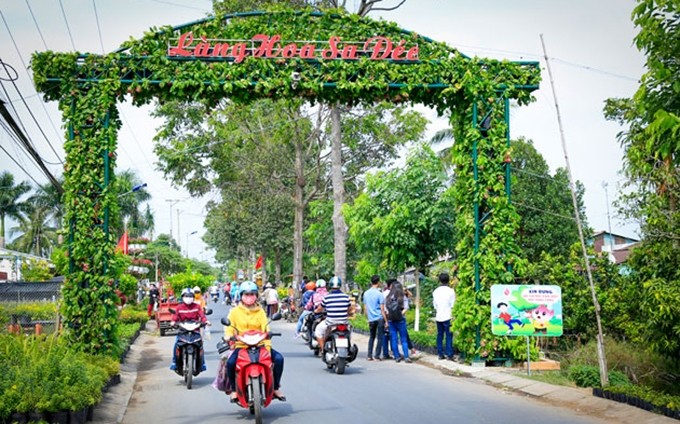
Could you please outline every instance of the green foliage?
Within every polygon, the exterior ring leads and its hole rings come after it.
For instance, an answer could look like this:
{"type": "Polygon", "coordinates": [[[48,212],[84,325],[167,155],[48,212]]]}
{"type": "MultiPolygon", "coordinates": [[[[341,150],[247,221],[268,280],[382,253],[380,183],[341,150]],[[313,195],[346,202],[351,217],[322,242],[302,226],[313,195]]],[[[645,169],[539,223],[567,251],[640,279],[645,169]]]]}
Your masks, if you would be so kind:
{"type": "Polygon", "coordinates": [[[122,274],[118,280],[118,288],[122,293],[126,295],[128,299],[135,299],[136,295],[138,282],[136,278],[129,274],[122,274]]]}
{"type": "Polygon", "coordinates": [[[632,189],[620,202],[623,215],[641,223],[642,245],[635,250],[629,265],[632,270],[631,278],[640,289],[634,298],[640,311],[639,326],[627,326],[637,340],[642,339],[649,342],[654,351],[676,360],[680,354],[680,328],[677,324],[680,312],[679,304],[680,268],[680,197],[680,146],[677,141],[680,133],[680,115],[679,86],[680,69],[677,58],[680,53],[680,29],[676,18],[680,12],[680,6],[676,1],[640,0],[633,12],[633,22],[641,29],[635,40],[637,46],[647,57],[645,74],[635,95],[629,99],[608,99],[604,116],[625,126],[626,130],[619,133],[619,140],[625,150],[624,172],[628,180],[626,185],[632,189]]]}
{"type": "Polygon", "coordinates": [[[142,310],[141,308],[135,308],[126,306],[125,308],[121,309],[120,314],[120,322],[124,324],[134,323],[139,324],[146,323],[148,320],[148,316],[146,310],[142,310]]]}
{"type": "MultiPolygon", "coordinates": [[[[517,242],[523,251],[523,255],[531,262],[539,262],[541,254],[548,254],[552,256],[568,257],[570,246],[579,241],[575,222],[572,201],[567,174],[563,168],[559,168],[554,175],[550,175],[549,168],[543,157],[535,148],[532,141],[520,138],[511,142],[512,176],[512,203],[517,205],[520,216],[520,224],[517,236],[517,242]]],[[[583,203],[584,187],[577,181],[577,199],[579,203],[580,217],[585,227],[587,222],[583,203]]]]}
{"type": "Polygon", "coordinates": [[[30,260],[22,262],[21,270],[23,281],[32,282],[44,282],[50,279],[54,275],[49,263],[45,260],[30,260]]]}
{"type": "MultiPolygon", "coordinates": [[[[600,387],[600,380],[599,367],[587,365],[575,365],[570,367],[568,373],[569,378],[579,387],[600,387]]],[[[611,386],[628,385],[631,384],[626,375],[618,371],[609,371],[609,381],[611,386]]]]}
{"type": "Polygon", "coordinates": [[[359,252],[368,254],[377,253],[382,259],[381,267],[390,270],[398,271],[413,266],[423,270],[427,263],[453,246],[453,220],[451,216],[451,198],[445,194],[445,175],[440,161],[431,149],[424,145],[411,152],[404,168],[368,176],[365,190],[355,201],[353,206],[344,208],[350,229],[350,235],[359,252]]]}
{"type": "Polygon", "coordinates": [[[192,288],[196,286],[200,287],[202,293],[205,293],[206,289],[212,285],[213,279],[211,276],[205,276],[197,272],[186,271],[181,273],[178,273],[168,278],[168,280],[177,296],[186,288],[192,288]]]}
{"type": "Polygon", "coordinates": [[[107,370],[97,365],[107,362],[93,356],[73,351],[64,340],[55,337],[41,338],[0,335],[0,344],[2,351],[0,358],[0,366],[5,371],[0,378],[0,390],[4,394],[0,399],[0,418],[6,418],[11,412],[78,410],[98,402],[101,398],[103,386],[108,377],[107,370]]]}

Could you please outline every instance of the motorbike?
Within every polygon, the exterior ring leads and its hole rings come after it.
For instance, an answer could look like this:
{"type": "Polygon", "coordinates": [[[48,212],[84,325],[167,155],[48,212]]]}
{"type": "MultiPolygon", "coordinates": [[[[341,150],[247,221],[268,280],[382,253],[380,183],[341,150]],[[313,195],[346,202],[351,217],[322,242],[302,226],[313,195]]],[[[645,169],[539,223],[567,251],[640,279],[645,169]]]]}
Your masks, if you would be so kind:
{"type": "Polygon", "coordinates": [[[280,307],[280,313],[282,314],[282,318],[289,322],[296,322],[298,318],[297,308],[295,306],[290,297],[285,297],[282,301],[280,307]]]}
{"type": "Polygon", "coordinates": [[[211,295],[212,301],[213,303],[217,304],[219,301],[219,295],[218,293],[214,293],[211,295]]]}
{"type": "MultiPolygon", "coordinates": [[[[184,378],[188,390],[192,389],[193,377],[201,373],[204,351],[201,330],[206,325],[197,321],[183,321],[175,324],[178,330],[177,349],[176,355],[177,359],[176,373],[184,378]]],[[[207,309],[206,315],[212,314],[212,310],[207,309]]],[[[170,308],[170,312],[174,314],[174,310],[170,308]]]]}
{"type": "MultiPolygon", "coordinates": [[[[249,409],[250,413],[255,416],[256,424],[262,424],[262,409],[270,404],[273,398],[274,387],[273,368],[274,364],[269,350],[262,343],[274,336],[281,336],[281,333],[264,332],[257,330],[240,331],[236,329],[235,339],[247,345],[247,348],[242,348],[238,353],[238,357],[236,361],[236,380],[234,385],[238,396],[238,403],[241,407],[249,409]]],[[[218,353],[223,353],[229,349],[228,343],[223,340],[217,344],[218,353]]],[[[220,322],[226,326],[231,326],[229,318],[223,317],[220,322]]],[[[281,314],[277,313],[272,316],[273,321],[281,319],[281,314]]]]}
{"type": "Polygon", "coordinates": [[[321,359],[326,365],[328,369],[335,369],[336,374],[344,374],[347,365],[356,359],[358,353],[358,349],[357,345],[351,343],[351,334],[352,330],[350,324],[333,324],[329,326],[329,334],[326,339],[324,345],[324,352],[321,359]]]}
{"type": "Polygon", "coordinates": [[[325,313],[313,313],[307,315],[303,324],[301,335],[308,345],[309,349],[313,351],[315,356],[318,356],[320,347],[314,333],[317,325],[325,319],[325,313]]]}

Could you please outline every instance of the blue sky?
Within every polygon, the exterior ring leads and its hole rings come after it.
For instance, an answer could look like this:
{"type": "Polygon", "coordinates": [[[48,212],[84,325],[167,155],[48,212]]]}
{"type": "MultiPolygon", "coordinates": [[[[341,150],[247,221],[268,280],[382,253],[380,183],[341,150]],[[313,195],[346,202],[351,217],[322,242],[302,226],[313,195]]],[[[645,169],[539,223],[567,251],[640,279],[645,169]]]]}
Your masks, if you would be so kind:
{"type": "MultiPolygon", "coordinates": [[[[632,44],[637,31],[629,18],[635,2],[631,0],[512,0],[481,0],[473,2],[460,0],[407,0],[404,6],[383,16],[404,28],[447,43],[468,55],[513,60],[536,60],[542,63],[544,78],[535,103],[511,111],[511,136],[530,138],[553,170],[565,164],[553,100],[539,36],[543,34],[555,81],[555,85],[574,177],[586,185],[585,201],[589,223],[596,231],[607,229],[607,205],[603,183],[607,182],[609,203],[616,199],[622,180],[620,175],[622,151],[615,137],[622,128],[603,119],[602,110],[606,98],[633,96],[643,70],[644,58],[632,44]]],[[[100,53],[114,50],[125,40],[138,37],[151,28],[163,25],[176,25],[202,18],[211,10],[211,0],[0,0],[0,10],[4,19],[0,24],[0,59],[17,69],[19,79],[15,82],[58,155],[63,160],[61,119],[54,102],[42,106],[21,59],[28,65],[31,53],[37,50],[73,51],[100,53]]],[[[200,239],[205,202],[215,197],[213,193],[200,200],[191,199],[186,192],[173,188],[155,168],[151,140],[159,123],[150,118],[148,108],[134,108],[127,103],[120,106],[124,126],[119,135],[119,167],[135,169],[152,192],[157,232],[169,233],[171,200],[178,200],[173,209],[173,234],[191,255],[200,259],[212,258],[200,239]],[[181,218],[178,231],[177,210],[181,218]]],[[[61,165],[23,105],[10,82],[4,81],[4,86],[36,146],[55,173],[60,173],[61,165]]],[[[9,151],[35,179],[42,183],[46,180],[0,128],[0,145],[9,151]]],[[[638,225],[621,221],[610,206],[612,232],[635,237],[638,225]]],[[[19,179],[31,180],[0,150],[0,169],[12,171],[19,179]]],[[[447,125],[446,120],[438,119],[432,111],[424,111],[432,123],[427,132],[431,134],[447,125]]],[[[5,93],[0,89],[0,98],[7,99],[5,93]]],[[[385,4],[396,4],[396,0],[386,0],[385,4]]]]}

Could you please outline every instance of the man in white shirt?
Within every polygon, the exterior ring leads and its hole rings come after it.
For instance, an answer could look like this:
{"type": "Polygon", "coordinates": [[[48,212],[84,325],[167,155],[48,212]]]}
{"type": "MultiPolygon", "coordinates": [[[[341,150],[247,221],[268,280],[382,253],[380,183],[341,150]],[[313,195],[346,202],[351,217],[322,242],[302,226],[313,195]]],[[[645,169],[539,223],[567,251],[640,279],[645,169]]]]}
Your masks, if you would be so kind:
{"type": "Polygon", "coordinates": [[[455,303],[455,291],[449,286],[450,280],[449,274],[444,272],[439,274],[439,278],[440,286],[433,291],[433,303],[436,313],[435,319],[437,327],[437,348],[440,361],[446,358],[453,361],[453,339],[451,329],[452,309],[455,303]],[[443,344],[444,336],[446,339],[445,351],[443,344]]]}

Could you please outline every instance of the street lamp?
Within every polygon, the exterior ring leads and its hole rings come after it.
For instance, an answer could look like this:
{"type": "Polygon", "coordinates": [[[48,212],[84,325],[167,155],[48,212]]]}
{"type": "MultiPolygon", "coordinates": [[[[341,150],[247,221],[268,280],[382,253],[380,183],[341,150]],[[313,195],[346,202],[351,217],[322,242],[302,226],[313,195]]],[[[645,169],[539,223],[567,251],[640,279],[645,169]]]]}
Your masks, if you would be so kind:
{"type": "Polygon", "coordinates": [[[188,233],[186,235],[186,257],[189,258],[189,247],[188,240],[190,235],[193,235],[197,233],[197,231],[192,231],[194,232],[188,233]]]}
{"type": "Polygon", "coordinates": [[[125,192],[118,195],[119,198],[128,194],[139,191],[140,190],[143,188],[147,187],[147,183],[144,183],[136,185],[129,191],[125,192]]]}

